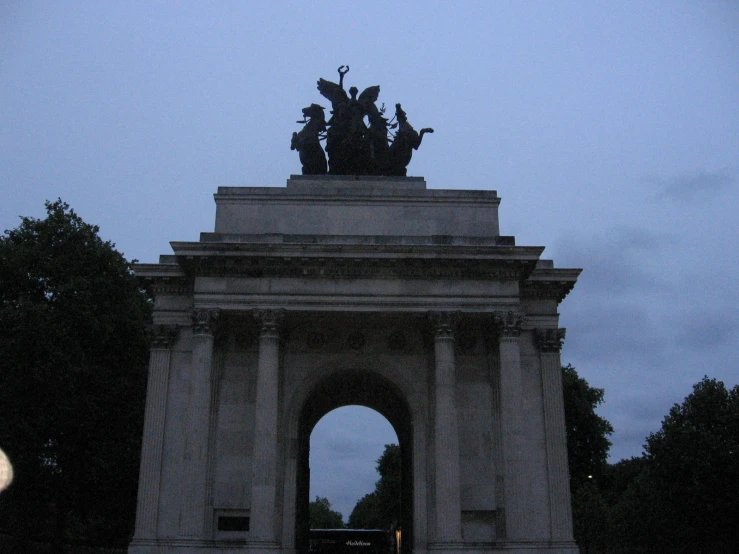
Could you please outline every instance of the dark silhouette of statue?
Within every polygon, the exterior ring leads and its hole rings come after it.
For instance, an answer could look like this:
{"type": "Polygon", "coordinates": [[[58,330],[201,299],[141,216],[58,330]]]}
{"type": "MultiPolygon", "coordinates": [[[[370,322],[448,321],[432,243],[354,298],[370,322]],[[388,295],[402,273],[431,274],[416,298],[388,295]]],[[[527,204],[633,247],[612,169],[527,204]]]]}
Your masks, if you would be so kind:
{"type": "Polygon", "coordinates": [[[406,167],[410,161],[413,149],[418,149],[424,133],[434,131],[430,129],[423,129],[419,135],[407,122],[406,116],[398,103],[396,111],[397,124],[393,124],[384,117],[384,104],[380,109],[376,105],[380,90],[379,86],[367,87],[359,96],[357,87],[351,87],[347,93],[343,86],[344,75],[349,71],[349,66],[342,66],[338,68],[339,84],[322,79],[318,79],[317,86],[320,93],[331,102],[331,118],[326,122],[323,115],[323,108],[314,104],[303,110],[305,128],[298,133],[294,133],[291,148],[299,151],[304,174],[321,174],[344,175],[406,175],[406,167]],[[325,151],[328,157],[328,164],[319,143],[325,138],[326,142],[325,151]],[[394,137],[389,136],[389,129],[398,126],[398,131],[394,137]]]}
{"type": "Polygon", "coordinates": [[[312,104],[302,110],[305,120],[297,122],[306,124],[300,132],[294,132],[291,141],[291,149],[298,151],[304,175],[321,175],[326,174],[327,168],[326,156],[320,144],[321,133],[326,132],[326,124],[323,106],[312,104]]]}
{"type": "Polygon", "coordinates": [[[400,102],[396,106],[396,116],[398,123],[398,130],[389,149],[388,158],[387,175],[407,176],[407,168],[412,156],[412,151],[419,148],[425,133],[432,133],[435,131],[431,128],[425,128],[421,129],[420,133],[415,131],[413,127],[407,122],[407,114],[402,110],[400,102]]]}

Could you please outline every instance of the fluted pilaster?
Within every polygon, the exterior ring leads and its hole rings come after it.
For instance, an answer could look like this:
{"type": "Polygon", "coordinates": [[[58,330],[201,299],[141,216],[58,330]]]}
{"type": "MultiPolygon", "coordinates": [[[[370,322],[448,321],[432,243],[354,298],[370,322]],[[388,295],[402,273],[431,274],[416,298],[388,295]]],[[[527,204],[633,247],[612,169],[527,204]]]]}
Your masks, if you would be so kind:
{"type": "Polygon", "coordinates": [[[259,350],[255,415],[251,510],[250,511],[250,541],[262,543],[274,543],[277,539],[275,506],[277,490],[277,461],[278,448],[277,439],[279,372],[279,331],[285,316],[285,310],[255,310],[254,315],[260,328],[259,335],[259,350]]]}
{"type": "Polygon", "coordinates": [[[152,327],[145,416],[139,479],[135,534],[135,538],[148,539],[156,537],[165,423],[166,413],[168,382],[172,347],[177,335],[176,326],[157,325],[152,327]]]}
{"type": "Polygon", "coordinates": [[[494,320],[499,339],[500,367],[500,394],[504,472],[505,532],[508,539],[524,538],[526,513],[525,483],[526,477],[520,469],[523,465],[524,455],[522,451],[523,415],[523,390],[519,339],[524,315],[511,311],[503,313],[496,313],[494,320]]]}
{"type": "Polygon", "coordinates": [[[435,503],[437,542],[457,542],[461,540],[460,472],[458,426],[456,407],[456,387],[454,341],[454,325],[459,315],[452,312],[434,312],[429,315],[434,331],[435,379],[435,503]]]}
{"type": "Polygon", "coordinates": [[[571,505],[570,497],[566,431],[564,413],[560,351],[565,335],[565,329],[538,329],[535,335],[536,342],[540,352],[543,397],[544,403],[544,418],[546,437],[550,508],[551,535],[553,540],[573,541],[571,505]]]}
{"type": "Polygon", "coordinates": [[[200,309],[193,311],[192,359],[190,370],[190,392],[187,412],[184,456],[185,480],[186,484],[180,523],[180,535],[189,538],[204,538],[205,529],[207,482],[207,467],[211,405],[213,344],[220,311],[215,309],[200,309]]]}

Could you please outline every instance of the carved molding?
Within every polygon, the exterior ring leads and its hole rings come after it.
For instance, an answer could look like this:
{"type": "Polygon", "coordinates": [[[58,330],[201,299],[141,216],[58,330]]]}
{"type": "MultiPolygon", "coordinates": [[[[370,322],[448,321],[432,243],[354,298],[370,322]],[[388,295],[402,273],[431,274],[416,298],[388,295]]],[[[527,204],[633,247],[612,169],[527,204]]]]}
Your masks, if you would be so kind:
{"type": "Polygon", "coordinates": [[[197,309],[193,311],[193,330],[195,334],[205,334],[214,335],[220,314],[220,310],[216,309],[197,309]]]}
{"type": "Polygon", "coordinates": [[[272,334],[279,335],[280,330],[284,322],[286,311],[285,309],[279,309],[265,310],[255,309],[252,312],[260,328],[260,336],[266,334],[272,334]]]}
{"type": "Polygon", "coordinates": [[[176,340],[178,331],[178,327],[174,325],[168,325],[160,324],[158,325],[152,325],[149,329],[151,344],[151,349],[170,349],[176,340]]]}
{"type": "Polygon", "coordinates": [[[529,298],[541,300],[554,300],[559,304],[569,293],[574,287],[575,281],[534,281],[532,282],[526,282],[522,284],[521,293],[521,298],[529,298]]]}
{"type": "Polygon", "coordinates": [[[180,295],[192,293],[193,288],[193,284],[192,280],[185,278],[163,278],[161,279],[147,279],[151,291],[155,296],[162,295],[180,295]]]}
{"type": "Polygon", "coordinates": [[[542,353],[551,353],[558,352],[561,350],[565,337],[566,329],[562,328],[557,329],[535,329],[535,339],[537,346],[542,353]]]}
{"type": "Polygon", "coordinates": [[[456,326],[462,316],[459,311],[442,312],[440,311],[433,311],[428,313],[428,318],[432,325],[434,330],[434,335],[435,339],[453,339],[456,326]]]}
{"type": "Polygon", "coordinates": [[[522,260],[483,260],[434,258],[430,259],[402,258],[387,259],[369,258],[292,257],[236,257],[232,258],[212,256],[189,259],[182,258],[179,263],[188,274],[208,276],[232,276],[252,278],[271,277],[319,278],[430,279],[480,279],[500,281],[519,281],[529,275],[533,269],[536,261],[522,260]]]}
{"type": "Polygon", "coordinates": [[[507,337],[511,338],[515,337],[519,337],[524,320],[524,315],[519,312],[509,311],[507,312],[496,312],[494,315],[494,322],[498,332],[501,337],[507,337]]]}

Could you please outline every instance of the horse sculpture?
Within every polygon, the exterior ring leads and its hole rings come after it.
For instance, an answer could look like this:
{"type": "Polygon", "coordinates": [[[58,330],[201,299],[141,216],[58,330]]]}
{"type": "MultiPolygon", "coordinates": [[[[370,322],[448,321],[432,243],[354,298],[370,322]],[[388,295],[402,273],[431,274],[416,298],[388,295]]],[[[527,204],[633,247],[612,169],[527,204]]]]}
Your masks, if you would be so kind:
{"type": "Polygon", "coordinates": [[[302,166],[302,175],[324,175],[327,171],[327,163],[325,154],[320,144],[321,134],[326,131],[326,125],[324,108],[316,104],[312,104],[302,110],[305,120],[297,122],[306,124],[300,132],[293,132],[291,143],[291,150],[297,150],[302,166]]]}
{"type": "Polygon", "coordinates": [[[420,147],[424,134],[435,132],[432,128],[422,128],[419,134],[407,121],[407,114],[402,110],[400,102],[396,106],[396,116],[398,124],[398,130],[390,147],[388,153],[388,163],[385,174],[396,176],[406,176],[407,172],[407,166],[410,162],[412,157],[412,152],[420,147]]]}

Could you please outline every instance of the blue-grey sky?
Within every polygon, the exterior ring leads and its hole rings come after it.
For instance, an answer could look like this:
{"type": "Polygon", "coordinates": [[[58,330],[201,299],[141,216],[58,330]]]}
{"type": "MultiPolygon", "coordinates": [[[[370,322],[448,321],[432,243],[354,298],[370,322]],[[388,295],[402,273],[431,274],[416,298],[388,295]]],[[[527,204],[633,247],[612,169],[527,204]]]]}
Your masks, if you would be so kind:
{"type": "MultiPolygon", "coordinates": [[[[501,230],[522,245],[544,245],[558,267],[583,267],[579,284],[561,306],[561,324],[569,330],[562,357],[593,385],[606,389],[606,402],[599,411],[614,425],[612,460],[639,454],[647,434],[656,430],[672,403],[681,401],[704,374],[736,385],[739,332],[736,255],[739,199],[739,5],[735,1],[443,2],[74,2],[11,1],[0,3],[0,230],[16,227],[19,215],[44,216],[43,202],[61,197],[128,257],[148,262],[169,251],[169,241],[198,241],[199,232],[212,230],[215,212],[212,196],[218,186],[283,186],[289,174],[300,172],[300,163],[288,146],[304,105],[325,102],[314,87],[318,77],[335,80],[338,65],[350,64],[347,85],[381,85],[380,103],[402,103],[414,127],[435,127],[411,162],[408,174],[424,176],[430,188],[495,189],[501,197],[501,230]]],[[[311,492],[331,499],[347,517],[353,502],[332,499],[359,497],[372,490],[374,461],[392,436],[367,431],[375,450],[362,473],[355,469],[353,454],[365,452],[347,416],[320,433],[328,459],[341,450],[347,463],[332,469],[335,484],[311,492]]]]}

